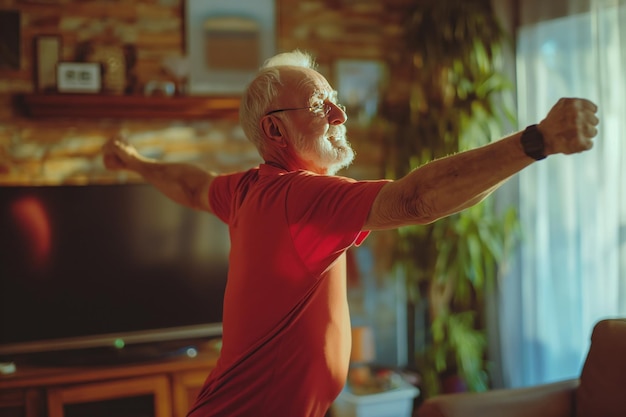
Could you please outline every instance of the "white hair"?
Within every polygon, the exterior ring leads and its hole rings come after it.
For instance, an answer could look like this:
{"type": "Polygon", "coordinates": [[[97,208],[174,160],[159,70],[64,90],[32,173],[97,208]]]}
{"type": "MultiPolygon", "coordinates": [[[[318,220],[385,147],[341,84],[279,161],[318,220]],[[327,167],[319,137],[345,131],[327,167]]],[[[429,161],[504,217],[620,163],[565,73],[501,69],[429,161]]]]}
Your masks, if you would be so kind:
{"type": "Polygon", "coordinates": [[[282,53],[276,55],[266,60],[261,69],[272,67],[279,66],[296,66],[308,68],[315,68],[316,64],[313,58],[310,54],[298,50],[294,50],[294,51],[282,53]]]}
{"type": "Polygon", "coordinates": [[[313,57],[310,54],[297,50],[289,52],[281,53],[266,60],[256,76],[247,87],[243,95],[240,106],[240,112],[239,116],[241,125],[247,137],[257,148],[262,157],[264,154],[264,148],[265,144],[264,135],[261,129],[259,121],[268,110],[269,106],[273,104],[278,95],[283,84],[281,80],[279,67],[284,66],[295,66],[314,69],[316,65],[313,57]]]}

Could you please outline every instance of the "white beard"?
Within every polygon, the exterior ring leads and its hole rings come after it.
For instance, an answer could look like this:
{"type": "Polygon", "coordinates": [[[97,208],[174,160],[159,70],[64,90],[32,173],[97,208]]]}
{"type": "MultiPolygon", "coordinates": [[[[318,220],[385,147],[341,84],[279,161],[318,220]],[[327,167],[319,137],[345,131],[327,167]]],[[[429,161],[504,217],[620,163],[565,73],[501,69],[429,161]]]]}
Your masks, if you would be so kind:
{"type": "Polygon", "coordinates": [[[315,141],[307,141],[301,137],[299,142],[301,145],[299,151],[304,159],[311,161],[316,165],[326,169],[328,175],[334,175],[340,170],[350,165],[354,161],[355,154],[351,146],[346,137],[346,129],[344,125],[331,125],[326,135],[315,141]]]}

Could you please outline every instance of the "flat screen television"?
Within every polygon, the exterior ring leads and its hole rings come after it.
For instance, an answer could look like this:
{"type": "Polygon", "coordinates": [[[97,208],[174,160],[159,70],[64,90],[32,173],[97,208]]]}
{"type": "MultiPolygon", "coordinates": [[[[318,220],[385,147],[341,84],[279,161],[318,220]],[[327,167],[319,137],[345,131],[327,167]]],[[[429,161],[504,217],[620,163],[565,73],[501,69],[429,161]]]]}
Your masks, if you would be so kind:
{"type": "Polygon", "coordinates": [[[229,238],[227,226],[211,214],[186,208],[171,201],[149,185],[132,183],[109,185],[0,186],[0,361],[24,354],[100,348],[119,348],[126,346],[201,339],[221,335],[222,308],[228,268],[229,238]]]}

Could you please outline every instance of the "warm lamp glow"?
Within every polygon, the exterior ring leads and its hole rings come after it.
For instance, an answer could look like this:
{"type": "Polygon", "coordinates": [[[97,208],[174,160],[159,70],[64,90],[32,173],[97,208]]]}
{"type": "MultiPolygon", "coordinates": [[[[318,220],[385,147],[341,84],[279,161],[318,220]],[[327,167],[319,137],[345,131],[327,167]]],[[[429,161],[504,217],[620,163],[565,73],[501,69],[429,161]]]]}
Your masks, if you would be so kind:
{"type": "Polygon", "coordinates": [[[38,199],[31,197],[26,197],[12,204],[11,211],[16,223],[21,230],[26,240],[25,244],[27,252],[27,256],[31,259],[32,266],[36,268],[41,268],[45,266],[49,259],[51,248],[51,230],[47,214],[42,204],[38,199]]]}
{"type": "Polygon", "coordinates": [[[352,346],[351,357],[350,359],[352,363],[368,363],[375,360],[375,346],[374,335],[372,329],[366,326],[352,327],[352,346]]]}

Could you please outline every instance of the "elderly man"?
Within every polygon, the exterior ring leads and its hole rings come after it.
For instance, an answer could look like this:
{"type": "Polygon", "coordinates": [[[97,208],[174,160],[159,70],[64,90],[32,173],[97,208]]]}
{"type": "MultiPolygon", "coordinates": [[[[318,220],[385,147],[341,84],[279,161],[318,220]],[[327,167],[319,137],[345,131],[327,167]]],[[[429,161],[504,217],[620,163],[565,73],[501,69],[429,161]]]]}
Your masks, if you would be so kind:
{"type": "Polygon", "coordinates": [[[346,115],[328,81],[315,70],[311,56],[298,51],[278,55],[268,60],[244,93],[239,119],[247,136],[256,146],[265,163],[244,172],[220,175],[191,165],[159,162],[140,156],[135,149],[119,138],[110,140],[103,148],[106,167],[135,171],[169,197],[182,204],[214,214],[229,225],[231,241],[230,268],[224,303],[222,353],[188,416],[195,417],[224,416],[323,416],[346,382],[351,344],[349,316],[346,293],[346,249],[363,242],[369,231],[429,223],[477,203],[515,173],[552,153],[570,154],[591,149],[598,122],[595,104],[583,99],[561,99],[543,121],[522,131],[476,149],[443,158],[418,168],[399,180],[357,181],[334,174],[351,163],[355,155],[345,137],[346,115]]]}

